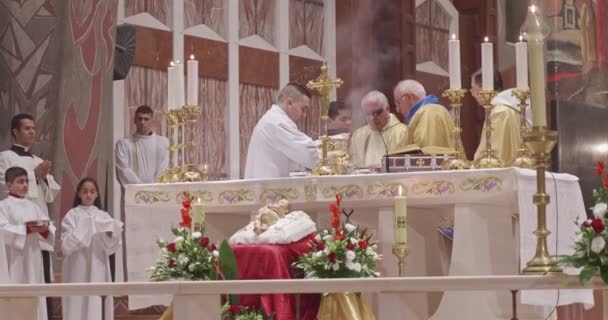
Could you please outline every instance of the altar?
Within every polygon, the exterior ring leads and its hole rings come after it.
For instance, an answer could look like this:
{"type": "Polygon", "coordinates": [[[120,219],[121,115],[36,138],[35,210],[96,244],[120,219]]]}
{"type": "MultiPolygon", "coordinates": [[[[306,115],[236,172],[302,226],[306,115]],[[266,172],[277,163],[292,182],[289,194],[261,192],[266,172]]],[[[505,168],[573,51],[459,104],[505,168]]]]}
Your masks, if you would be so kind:
{"type": "MultiPolygon", "coordinates": [[[[195,183],[128,185],[125,193],[126,213],[125,225],[128,281],[149,281],[146,269],[153,265],[158,254],[157,238],[170,239],[170,227],[178,225],[181,201],[184,191],[199,197],[206,206],[207,233],[214,242],[226,239],[249,222],[252,213],[268,202],[283,199],[289,200],[292,208],[307,211],[321,230],[329,226],[328,204],[335,200],[335,193],[343,196],[343,207],[354,209],[353,222],[366,227],[375,233],[383,259],[378,270],[383,276],[397,276],[397,262],[391,252],[393,240],[393,196],[400,186],[407,196],[408,210],[408,237],[409,255],[406,261],[406,277],[422,276],[509,275],[518,274],[535,252],[536,239],[532,232],[536,226],[536,208],[531,201],[536,188],[536,171],[513,168],[476,170],[420,172],[340,176],[319,176],[258,180],[215,181],[195,183]],[[453,221],[455,233],[453,243],[436,231],[437,226],[445,226],[453,221]]],[[[393,319],[396,313],[405,319],[457,319],[511,319],[511,292],[468,292],[382,294],[367,297],[378,319],[393,319]]],[[[546,183],[551,202],[547,209],[547,226],[552,232],[548,240],[551,255],[571,253],[570,246],[576,230],[574,219],[586,217],[578,179],[573,175],[548,173],[546,183]]],[[[558,295],[555,291],[535,292],[521,292],[518,298],[519,319],[545,319],[554,306],[575,303],[594,304],[591,290],[562,290],[558,295]]],[[[130,309],[136,309],[155,304],[166,304],[170,299],[131,296],[130,309]]]]}

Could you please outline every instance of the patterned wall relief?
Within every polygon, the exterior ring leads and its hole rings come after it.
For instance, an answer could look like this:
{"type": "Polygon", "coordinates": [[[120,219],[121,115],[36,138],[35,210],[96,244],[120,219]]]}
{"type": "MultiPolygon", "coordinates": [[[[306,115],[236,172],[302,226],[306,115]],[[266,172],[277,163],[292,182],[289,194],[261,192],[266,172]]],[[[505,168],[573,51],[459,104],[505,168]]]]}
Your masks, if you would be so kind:
{"type": "Polygon", "coordinates": [[[275,99],[278,92],[273,88],[244,84],[240,84],[240,124],[239,128],[240,144],[240,171],[241,177],[244,173],[248,147],[252,132],[257,122],[270,107],[275,99]]]}
{"type": "Polygon", "coordinates": [[[202,112],[198,124],[199,146],[199,162],[208,164],[209,171],[209,176],[210,180],[215,180],[224,178],[225,174],[224,165],[226,161],[226,151],[227,136],[224,118],[227,113],[227,101],[226,96],[227,88],[227,82],[225,81],[207,78],[201,78],[199,86],[199,104],[202,108],[202,112]]]}
{"type": "Polygon", "coordinates": [[[125,6],[125,16],[127,17],[136,15],[144,12],[149,14],[167,26],[172,27],[173,23],[173,0],[124,0],[125,6]]]}
{"type": "Polygon", "coordinates": [[[449,31],[451,18],[444,8],[439,4],[437,0],[426,0],[416,8],[416,63],[432,62],[444,70],[448,70],[448,44],[450,29],[449,31]]]}
{"type": "Polygon", "coordinates": [[[125,135],[131,134],[135,132],[134,122],[134,113],[138,106],[145,104],[151,107],[154,111],[154,119],[156,126],[156,134],[165,134],[166,130],[164,120],[162,113],[166,111],[167,87],[167,72],[164,70],[155,69],[139,66],[133,66],[125,80],[125,100],[124,107],[125,135]]]}
{"type": "Polygon", "coordinates": [[[239,39],[246,38],[252,35],[258,35],[273,46],[276,46],[276,24],[275,14],[276,0],[239,0],[239,39]]]}
{"type": "Polygon", "coordinates": [[[292,49],[303,45],[307,46],[318,54],[322,56],[324,47],[323,43],[324,23],[324,4],[323,0],[290,0],[289,10],[290,12],[290,17],[289,21],[290,25],[290,48],[292,49]]]}
{"type": "Polygon", "coordinates": [[[184,0],[184,28],[186,29],[198,25],[203,24],[207,26],[225,39],[226,37],[226,29],[224,21],[226,6],[225,0],[184,0]]]}

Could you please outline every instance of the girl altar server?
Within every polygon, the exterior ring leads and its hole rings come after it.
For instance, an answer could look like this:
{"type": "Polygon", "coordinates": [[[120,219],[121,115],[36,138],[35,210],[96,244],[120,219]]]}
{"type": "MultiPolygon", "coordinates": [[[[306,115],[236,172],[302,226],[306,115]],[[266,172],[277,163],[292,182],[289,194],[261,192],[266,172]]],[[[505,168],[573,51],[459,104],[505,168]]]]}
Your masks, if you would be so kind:
{"type": "MultiPolygon", "coordinates": [[[[64,258],[62,271],[63,277],[63,282],[81,283],[94,282],[111,282],[109,256],[115,253],[121,245],[122,222],[112,218],[109,214],[101,209],[101,201],[99,197],[99,189],[95,179],[88,177],[81,180],[77,187],[73,207],[64,217],[62,223],[62,250],[64,258]]],[[[63,320],[113,320],[113,297],[107,296],[104,303],[99,296],[74,296],[62,298],[63,320]]]]}

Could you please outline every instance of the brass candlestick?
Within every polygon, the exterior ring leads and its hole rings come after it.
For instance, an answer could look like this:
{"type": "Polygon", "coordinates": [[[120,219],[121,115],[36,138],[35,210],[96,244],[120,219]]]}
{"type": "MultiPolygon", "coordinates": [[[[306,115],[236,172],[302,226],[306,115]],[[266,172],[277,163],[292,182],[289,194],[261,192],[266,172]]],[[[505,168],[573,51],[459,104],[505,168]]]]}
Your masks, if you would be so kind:
{"type": "Polygon", "coordinates": [[[530,91],[527,89],[515,89],[512,94],[519,100],[520,116],[520,146],[517,152],[516,157],[512,162],[511,166],[515,167],[524,168],[533,168],[533,160],[530,156],[530,153],[524,142],[524,134],[529,130],[526,119],[526,114],[527,102],[530,96],[530,91]]]}
{"type": "Polygon", "coordinates": [[[200,106],[184,106],[183,108],[185,124],[186,138],[184,142],[184,168],[181,180],[189,182],[204,181],[208,180],[208,172],[206,164],[200,165],[198,148],[197,143],[197,131],[197,122],[202,110],[200,106]]]}
{"type": "Polygon", "coordinates": [[[537,228],[534,232],[537,238],[536,250],[535,255],[527,264],[522,273],[534,275],[543,274],[562,274],[562,269],[558,267],[555,261],[550,255],[548,251],[547,238],[550,232],[547,228],[546,217],[546,208],[550,201],[550,196],[546,193],[545,188],[546,184],[545,179],[545,172],[549,165],[551,152],[557,141],[558,132],[549,130],[545,127],[534,126],[530,131],[524,133],[524,140],[531,153],[537,174],[537,192],[533,197],[533,202],[537,207],[537,228]]]}
{"type": "Polygon", "coordinates": [[[479,93],[479,97],[485,111],[485,121],[484,126],[485,130],[486,144],[485,149],[482,157],[475,161],[474,166],[477,168],[499,168],[503,167],[503,162],[495,155],[495,151],[492,147],[491,143],[492,139],[492,134],[493,128],[491,122],[491,113],[493,106],[491,103],[492,99],[496,96],[496,91],[492,90],[481,90],[479,93]]]}
{"type": "Polygon", "coordinates": [[[174,158],[175,154],[179,147],[179,144],[176,137],[176,129],[178,125],[178,119],[177,114],[175,109],[168,111],[164,113],[167,126],[167,134],[169,141],[169,146],[168,150],[169,156],[169,160],[168,167],[163,174],[158,177],[157,181],[161,183],[166,183],[175,182],[179,181],[179,177],[177,165],[174,158]]]}
{"type": "Polygon", "coordinates": [[[467,91],[466,89],[450,89],[443,92],[442,96],[447,97],[450,101],[451,107],[453,108],[455,117],[455,127],[453,131],[454,146],[456,158],[446,161],[442,163],[442,168],[448,170],[453,170],[470,169],[470,162],[467,160],[461,147],[461,133],[460,112],[462,104],[461,101],[467,91]]]}
{"type": "Polygon", "coordinates": [[[307,87],[310,89],[314,89],[320,93],[322,100],[322,109],[321,116],[323,131],[323,135],[320,137],[321,141],[322,154],[320,162],[313,170],[313,175],[334,175],[338,174],[335,169],[331,167],[328,158],[328,152],[330,140],[327,130],[327,123],[329,108],[329,94],[332,89],[340,87],[343,82],[340,78],[330,79],[328,75],[328,67],[326,62],[324,62],[321,67],[321,73],[316,80],[312,80],[307,83],[307,87]]]}
{"type": "Polygon", "coordinates": [[[398,261],[398,273],[399,277],[405,277],[405,260],[409,253],[409,249],[406,243],[394,243],[392,249],[392,253],[397,257],[398,261]]]}

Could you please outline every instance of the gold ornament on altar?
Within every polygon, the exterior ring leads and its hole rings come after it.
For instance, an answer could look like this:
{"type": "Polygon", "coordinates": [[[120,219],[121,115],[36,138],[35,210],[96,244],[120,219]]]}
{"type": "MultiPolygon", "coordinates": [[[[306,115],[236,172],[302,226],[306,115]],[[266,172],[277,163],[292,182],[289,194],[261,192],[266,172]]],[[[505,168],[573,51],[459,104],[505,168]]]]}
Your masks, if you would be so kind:
{"type": "MultiPolygon", "coordinates": [[[[329,78],[328,71],[328,67],[326,62],[324,62],[321,67],[321,73],[318,78],[307,83],[307,87],[320,93],[322,101],[321,120],[323,131],[323,135],[320,137],[321,141],[321,162],[311,171],[315,175],[334,175],[339,174],[341,170],[336,169],[343,166],[344,158],[342,156],[342,160],[337,160],[333,167],[329,160],[328,153],[330,148],[331,140],[328,135],[327,124],[329,109],[329,96],[332,89],[338,88],[344,83],[340,78],[333,79],[329,78]]],[[[340,157],[335,158],[340,159],[340,157]]]]}
{"type": "Polygon", "coordinates": [[[500,168],[504,166],[503,162],[496,156],[495,151],[492,147],[492,133],[493,129],[491,121],[491,113],[493,106],[491,103],[492,99],[496,96],[496,91],[492,90],[481,90],[478,94],[481,103],[485,111],[485,120],[484,125],[486,137],[486,145],[481,158],[477,159],[474,163],[474,168],[500,168]]]}
{"type": "Polygon", "coordinates": [[[456,170],[469,169],[471,165],[469,161],[467,160],[463,150],[461,150],[461,131],[460,112],[462,105],[461,101],[467,91],[466,89],[449,89],[444,92],[442,96],[446,97],[450,100],[451,106],[454,111],[455,119],[455,127],[453,131],[454,146],[455,150],[454,152],[455,158],[450,159],[442,163],[442,168],[446,170],[456,170]]]}
{"type": "Polygon", "coordinates": [[[530,94],[529,90],[525,89],[515,89],[512,94],[519,100],[520,116],[520,133],[521,137],[520,146],[517,152],[516,157],[512,162],[511,166],[515,167],[524,168],[533,168],[534,161],[530,156],[530,152],[526,146],[524,139],[524,134],[530,130],[527,123],[526,116],[527,101],[529,98],[530,94]]]}

